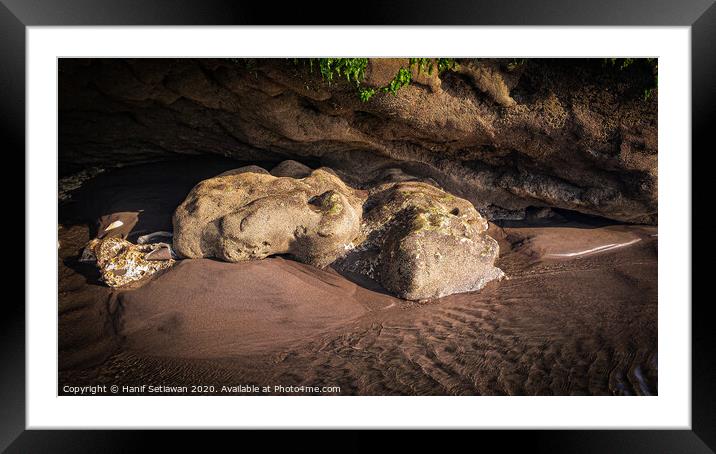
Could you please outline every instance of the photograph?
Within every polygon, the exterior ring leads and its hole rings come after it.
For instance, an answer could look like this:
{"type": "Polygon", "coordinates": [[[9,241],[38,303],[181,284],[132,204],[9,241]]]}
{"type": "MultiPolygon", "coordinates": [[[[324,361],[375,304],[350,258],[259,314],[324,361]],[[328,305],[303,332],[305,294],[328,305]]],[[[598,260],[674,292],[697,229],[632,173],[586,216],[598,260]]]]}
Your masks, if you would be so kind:
{"type": "Polygon", "coordinates": [[[350,57],[57,57],[57,396],[599,396],[659,396],[658,268],[659,56],[569,58],[428,56],[350,57]]]}
{"type": "Polygon", "coordinates": [[[349,12],[320,3],[280,5],[221,0],[62,0],[0,0],[0,118],[6,169],[24,175],[24,213],[5,212],[24,232],[24,299],[9,298],[0,321],[0,453],[135,452],[147,446],[214,446],[239,437],[249,445],[350,451],[457,449],[460,435],[512,451],[557,454],[716,453],[715,339],[707,299],[695,297],[702,282],[694,253],[708,247],[694,220],[708,191],[701,161],[712,145],[716,71],[716,0],[604,0],[600,2],[457,0],[448,6],[423,1],[351,4],[349,12]]]}

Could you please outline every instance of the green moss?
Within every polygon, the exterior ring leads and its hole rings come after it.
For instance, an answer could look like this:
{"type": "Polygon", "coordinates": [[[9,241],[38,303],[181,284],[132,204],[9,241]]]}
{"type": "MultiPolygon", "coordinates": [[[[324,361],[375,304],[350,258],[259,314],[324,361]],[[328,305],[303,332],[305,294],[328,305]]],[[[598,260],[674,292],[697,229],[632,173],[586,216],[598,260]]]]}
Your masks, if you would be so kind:
{"type": "Polygon", "coordinates": [[[455,69],[457,65],[454,59],[444,58],[410,58],[408,68],[401,67],[391,81],[384,86],[376,88],[360,86],[365,78],[365,74],[369,58],[313,58],[311,59],[293,59],[293,64],[308,63],[311,73],[317,67],[322,79],[330,85],[336,77],[345,77],[346,81],[355,85],[359,99],[366,103],[375,96],[378,92],[389,93],[396,95],[398,91],[412,82],[412,70],[416,65],[418,70],[432,75],[435,68],[441,73],[446,71],[455,69]]]}
{"type": "Polygon", "coordinates": [[[331,192],[330,194],[321,198],[320,202],[320,206],[322,211],[329,215],[337,215],[341,213],[343,209],[343,205],[341,202],[340,197],[336,192],[331,192]]]}
{"type": "Polygon", "coordinates": [[[420,212],[415,215],[412,221],[411,228],[410,227],[411,232],[416,233],[423,231],[442,231],[447,232],[447,227],[448,215],[438,207],[432,206],[425,211],[420,212]]]}
{"type": "Polygon", "coordinates": [[[329,215],[337,215],[341,213],[343,209],[343,205],[339,202],[332,205],[328,208],[327,207],[326,213],[329,215]]]}

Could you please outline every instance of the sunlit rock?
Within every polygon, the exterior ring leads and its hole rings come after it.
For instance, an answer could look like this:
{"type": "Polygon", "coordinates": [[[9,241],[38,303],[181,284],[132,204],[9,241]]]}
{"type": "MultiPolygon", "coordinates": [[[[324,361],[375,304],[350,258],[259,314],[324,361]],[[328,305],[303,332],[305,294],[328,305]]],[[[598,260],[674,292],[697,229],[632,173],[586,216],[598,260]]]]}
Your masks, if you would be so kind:
{"type": "Polygon", "coordinates": [[[136,245],[123,239],[115,237],[100,239],[91,240],[84,250],[80,260],[86,262],[95,261],[100,272],[102,281],[111,287],[121,287],[147,277],[172,266],[175,262],[171,257],[171,251],[168,245],[163,243],[141,244],[136,245]]]}
{"type": "MultiPolygon", "coordinates": [[[[499,254],[498,243],[486,234],[488,224],[469,201],[454,196],[428,183],[419,181],[393,181],[389,178],[367,190],[356,190],[348,186],[329,168],[320,168],[303,178],[277,177],[261,171],[229,172],[199,183],[174,213],[174,248],[180,256],[187,258],[216,258],[231,262],[262,259],[272,255],[285,254],[299,261],[321,267],[332,266],[342,272],[359,274],[380,283],[387,290],[405,299],[418,300],[436,298],[454,293],[479,290],[488,282],[503,277],[503,272],[493,265],[499,254]]],[[[285,169],[294,168],[303,174],[305,170],[290,163],[278,166],[285,169]]]]}

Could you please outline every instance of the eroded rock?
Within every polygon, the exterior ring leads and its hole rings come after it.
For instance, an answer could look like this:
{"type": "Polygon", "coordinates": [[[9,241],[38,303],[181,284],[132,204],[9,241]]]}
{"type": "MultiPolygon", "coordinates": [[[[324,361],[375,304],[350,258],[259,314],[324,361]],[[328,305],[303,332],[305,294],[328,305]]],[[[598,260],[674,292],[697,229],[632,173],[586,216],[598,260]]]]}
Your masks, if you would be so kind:
{"type": "Polygon", "coordinates": [[[270,173],[275,176],[280,177],[305,178],[311,174],[312,170],[311,168],[303,164],[293,160],[287,160],[282,162],[273,168],[270,173]]]}
{"type": "Polygon", "coordinates": [[[142,244],[135,244],[118,237],[107,237],[102,239],[97,238],[89,242],[84,251],[80,260],[86,262],[95,261],[100,272],[102,281],[111,287],[122,287],[147,277],[172,266],[175,262],[171,257],[171,252],[166,244],[162,243],[142,244]]]}
{"type": "MultiPolygon", "coordinates": [[[[188,258],[216,258],[231,262],[260,259],[277,254],[287,254],[300,261],[320,267],[332,266],[342,272],[359,274],[374,280],[393,293],[405,299],[420,300],[480,289],[488,282],[503,277],[502,271],[494,266],[499,250],[497,243],[486,234],[488,224],[469,201],[454,196],[426,182],[397,179],[388,171],[383,182],[368,190],[356,190],[348,186],[329,168],[321,168],[302,178],[279,177],[261,172],[226,173],[199,183],[176,210],[174,217],[174,248],[179,255],[188,258]]],[[[277,167],[287,169],[305,170],[288,163],[277,167]]]]}
{"type": "Polygon", "coordinates": [[[174,248],[179,255],[186,258],[216,258],[231,262],[259,259],[278,254],[287,254],[302,262],[321,267],[329,264],[345,252],[359,232],[362,203],[351,188],[347,187],[330,169],[317,169],[305,178],[278,177],[260,172],[226,173],[199,183],[174,213],[174,248]]]}
{"type": "Polygon", "coordinates": [[[427,183],[414,181],[382,184],[373,189],[366,203],[367,207],[362,227],[362,238],[358,239],[356,249],[335,265],[339,269],[364,275],[381,283],[384,288],[405,299],[418,300],[441,297],[454,293],[479,290],[488,282],[503,277],[502,271],[493,265],[499,254],[499,248],[496,242],[485,233],[489,225],[469,201],[451,195],[427,183]]]}
{"type": "MultiPolygon", "coordinates": [[[[458,59],[456,70],[433,75],[413,74],[414,81],[396,94],[379,93],[368,102],[359,101],[355,86],[338,77],[329,86],[317,71],[290,59],[255,59],[248,65],[233,59],[62,59],[59,64],[59,145],[61,177],[92,167],[174,158],[179,154],[215,154],[247,161],[315,160],[364,181],[386,168],[397,168],[414,175],[432,178],[448,191],[469,200],[490,219],[521,219],[530,207],[555,207],[632,223],[657,223],[658,166],[657,97],[643,99],[645,68],[609,69],[598,59],[528,59],[515,67],[512,59],[458,59]]],[[[377,87],[387,82],[408,59],[370,59],[364,85],[377,87]]]]}

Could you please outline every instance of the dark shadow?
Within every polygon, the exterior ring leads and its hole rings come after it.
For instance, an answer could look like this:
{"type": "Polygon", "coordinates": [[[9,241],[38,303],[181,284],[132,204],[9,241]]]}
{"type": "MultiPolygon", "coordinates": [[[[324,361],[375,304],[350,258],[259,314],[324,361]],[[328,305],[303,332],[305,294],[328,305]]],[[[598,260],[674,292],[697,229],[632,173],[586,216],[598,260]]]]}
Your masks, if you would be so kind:
{"type": "Polygon", "coordinates": [[[69,257],[63,260],[63,264],[77,273],[85,277],[87,284],[105,287],[107,286],[100,280],[101,275],[97,267],[94,263],[79,261],[79,256],[72,257],[69,257]]]}
{"type": "MultiPolygon", "coordinates": [[[[172,231],[172,214],[193,187],[199,182],[228,170],[248,165],[247,163],[220,157],[185,157],[173,160],[107,170],[85,183],[77,190],[72,193],[70,201],[59,204],[59,222],[63,224],[85,224],[90,226],[90,238],[97,236],[97,220],[102,216],[122,212],[138,212],[138,221],[129,238],[134,241],[138,236],[157,231],[172,231]]],[[[276,163],[253,163],[269,169],[276,163]]]]}
{"type": "Polygon", "coordinates": [[[360,274],[342,270],[334,268],[331,268],[346,279],[359,286],[374,292],[382,294],[393,297],[395,296],[382,287],[379,283],[365,276],[360,274]]]}
{"type": "Polygon", "coordinates": [[[622,225],[626,223],[597,216],[590,215],[566,209],[537,207],[528,207],[525,211],[525,219],[521,220],[496,220],[492,222],[502,228],[509,227],[513,228],[528,227],[566,227],[591,229],[613,225],[622,225]]]}

